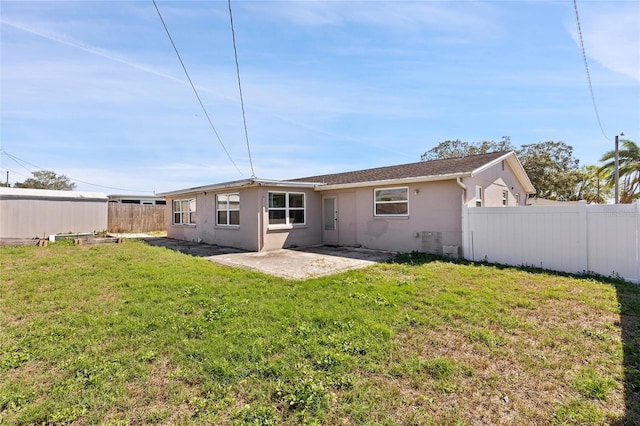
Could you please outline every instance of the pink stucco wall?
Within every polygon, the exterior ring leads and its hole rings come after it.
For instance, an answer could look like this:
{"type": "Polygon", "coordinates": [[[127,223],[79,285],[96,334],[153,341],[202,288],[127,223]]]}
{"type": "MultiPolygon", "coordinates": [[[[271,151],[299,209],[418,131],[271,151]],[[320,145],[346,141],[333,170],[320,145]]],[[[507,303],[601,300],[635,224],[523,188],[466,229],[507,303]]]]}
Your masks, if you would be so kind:
{"type": "MultiPolygon", "coordinates": [[[[343,197],[339,198],[338,215],[342,225],[338,239],[340,244],[350,244],[355,235],[355,244],[368,248],[402,252],[425,251],[434,244],[461,246],[461,211],[462,189],[455,181],[441,181],[406,185],[394,185],[369,187],[336,191],[335,196],[343,195],[353,197],[354,201],[355,221],[341,215],[341,207],[348,203],[343,197]],[[409,215],[405,217],[378,217],[374,215],[374,190],[386,187],[407,187],[409,196],[409,215]],[[347,235],[349,240],[344,240],[343,235],[347,235]]],[[[324,196],[330,196],[332,192],[325,192],[324,196]]]]}
{"type": "Polygon", "coordinates": [[[255,185],[231,190],[219,190],[175,197],[167,197],[168,236],[172,238],[209,243],[255,251],[263,251],[329,242],[338,244],[401,252],[419,251],[442,254],[444,247],[462,247],[462,205],[475,206],[475,185],[483,186],[483,207],[497,207],[503,205],[503,190],[508,191],[507,206],[525,205],[526,194],[508,163],[504,161],[471,177],[462,178],[462,187],[455,179],[404,184],[396,184],[327,190],[321,189],[255,185]],[[285,226],[268,225],[268,191],[301,192],[305,194],[306,220],[305,225],[285,226]],[[374,190],[386,187],[407,187],[409,197],[409,214],[405,217],[378,217],[374,215],[374,190]],[[240,192],[240,227],[216,226],[216,193],[240,192]],[[197,217],[195,225],[172,225],[172,200],[196,197],[197,217]],[[338,232],[333,234],[330,242],[327,233],[323,233],[323,212],[322,199],[332,197],[337,200],[338,220],[338,232]]]}
{"type": "Polygon", "coordinates": [[[467,187],[466,196],[466,204],[471,207],[475,206],[475,185],[483,186],[484,191],[483,207],[499,207],[503,205],[502,202],[503,190],[508,191],[507,206],[511,207],[520,205],[524,207],[526,199],[526,193],[513,172],[507,161],[504,161],[474,176],[464,179],[464,183],[467,187]]]}
{"type": "Polygon", "coordinates": [[[320,228],[320,195],[312,189],[252,186],[238,189],[201,192],[193,194],[186,194],[167,198],[167,237],[176,239],[235,247],[251,251],[258,251],[308,245],[321,243],[320,228]],[[273,226],[268,224],[268,195],[269,191],[301,192],[305,194],[306,212],[306,224],[298,226],[273,226]],[[216,225],[216,194],[232,193],[240,193],[240,226],[224,226],[216,225]],[[172,200],[196,198],[196,225],[189,225],[173,224],[172,200]]]}

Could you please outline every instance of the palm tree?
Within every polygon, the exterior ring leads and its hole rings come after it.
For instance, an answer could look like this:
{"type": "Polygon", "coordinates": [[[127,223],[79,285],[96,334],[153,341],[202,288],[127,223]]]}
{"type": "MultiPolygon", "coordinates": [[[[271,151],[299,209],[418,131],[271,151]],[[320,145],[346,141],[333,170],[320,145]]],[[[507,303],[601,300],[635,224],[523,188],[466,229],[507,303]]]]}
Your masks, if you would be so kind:
{"type": "MultiPolygon", "coordinates": [[[[634,200],[640,199],[640,148],[637,144],[630,140],[621,140],[623,149],[619,150],[619,169],[620,203],[630,203],[634,200]]],[[[615,151],[612,150],[604,154],[600,161],[606,163],[599,169],[606,172],[606,183],[612,187],[615,185],[615,151]]]]}
{"type": "Polygon", "coordinates": [[[584,200],[590,204],[606,204],[608,200],[613,199],[612,187],[607,184],[608,172],[595,165],[588,165],[581,168],[582,179],[578,184],[576,188],[576,194],[574,198],[578,200],[584,200]]]}

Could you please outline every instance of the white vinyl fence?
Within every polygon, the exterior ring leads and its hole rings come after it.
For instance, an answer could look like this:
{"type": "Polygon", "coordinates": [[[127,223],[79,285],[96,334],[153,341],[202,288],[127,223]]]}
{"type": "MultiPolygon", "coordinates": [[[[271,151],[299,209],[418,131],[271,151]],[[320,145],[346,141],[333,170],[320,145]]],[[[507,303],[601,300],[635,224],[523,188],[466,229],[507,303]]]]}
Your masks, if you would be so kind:
{"type": "Polygon", "coordinates": [[[612,205],[589,205],[581,203],[564,206],[547,206],[463,208],[463,254],[467,260],[484,261],[519,266],[523,265],[573,273],[595,273],[607,276],[615,276],[640,284],[640,203],[612,205]]]}

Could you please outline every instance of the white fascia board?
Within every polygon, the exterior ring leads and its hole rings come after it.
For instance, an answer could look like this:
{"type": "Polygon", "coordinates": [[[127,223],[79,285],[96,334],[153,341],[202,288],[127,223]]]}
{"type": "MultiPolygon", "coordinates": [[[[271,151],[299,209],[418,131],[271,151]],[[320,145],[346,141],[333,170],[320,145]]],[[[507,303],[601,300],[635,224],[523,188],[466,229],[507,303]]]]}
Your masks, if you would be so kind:
{"type": "Polygon", "coordinates": [[[289,181],[265,180],[260,180],[257,184],[260,186],[288,187],[303,188],[314,188],[323,184],[314,182],[289,181]]]}
{"type": "Polygon", "coordinates": [[[530,179],[528,175],[524,169],[521,163],[514,154],[513,156],[507,159],[507,161],[510,166],[520,180],[527,194],[534,194],[537,192],[530,179]]]}
{"type": "Polygon", "coordinates": [[[317,183],[303,182],[297,182],[273,180],[261,179],[243,179],[245,180],[232,181],[185,189],[156,194],[161,197],[169,197],[177,195],[182,195],[193,194],[210,191],[228,190],[232,190],[255,186],[291,187],[304,188],[313,188],[318,185],[317,183]]]}
{"type": "Polygon", "coordinates": [[[316,186],[315,191],[323,191],[345,189],[352,188],[382,186],[407,184],[437,181],[450,180],[458,178],[470,177],[471,173],[453,173],[455,174],[450,174],[427,176],[414,177],[397,179],[392,179],[344,184],[339,184],[316,186]]]}
{"type": "Polygon", "coordinates": [[[475,169],[471,172],[471,176],[474,176],[498,164],[504,160],[508,159],[510,157],[515,156],[514,152],[510,151],[502,156],[495,159],[475,169]]]}
{"type": "Polygon", "coordinates": [[[244,179],[242,180],[221,183],[213,184],[202,186],[189,188],[178,190],[160,193],[156,194],[161,197],[165,197],[177,195],[195,194],[196,193],[231,188],[238,188],[252,185],[256,179],[244,179]]]}

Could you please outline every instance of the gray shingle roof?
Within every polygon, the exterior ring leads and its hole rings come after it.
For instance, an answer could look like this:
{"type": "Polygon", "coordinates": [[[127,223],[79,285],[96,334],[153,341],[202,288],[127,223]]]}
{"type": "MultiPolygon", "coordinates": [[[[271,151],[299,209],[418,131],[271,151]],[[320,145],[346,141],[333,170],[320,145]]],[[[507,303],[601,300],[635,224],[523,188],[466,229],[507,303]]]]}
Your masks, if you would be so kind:
{"type": "Polygon", "coordinates": [[[323,183],[328,185],[349,184],[408,178],[433,177],[442,175],[461,174],[465,174],[470,173],[488,163],[508,153],[504,151],[440,160],[424,161],[400,165],[383,167],[340,173],[307,177],[303,178],[292,179],[289,181],[312,182],[323,183]]]}

